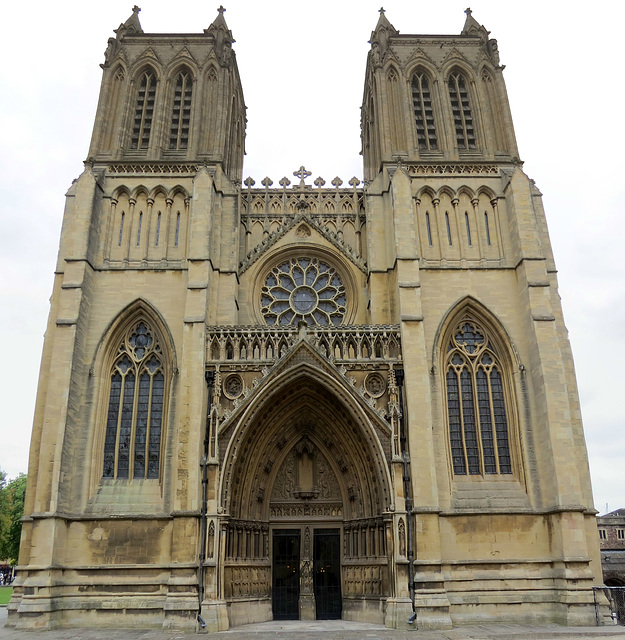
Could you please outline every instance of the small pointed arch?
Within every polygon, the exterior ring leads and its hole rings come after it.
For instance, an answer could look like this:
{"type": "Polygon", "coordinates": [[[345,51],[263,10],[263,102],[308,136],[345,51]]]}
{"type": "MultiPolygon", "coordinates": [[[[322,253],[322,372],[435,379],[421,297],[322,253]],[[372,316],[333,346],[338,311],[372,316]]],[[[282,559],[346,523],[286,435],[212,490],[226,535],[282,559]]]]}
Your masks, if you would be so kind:
{"type": "Polygon", "coordinates": [[[253,201],[252,212],[255,214],[260,214],[264,212],[264,202],[262,198],[258,197],[253,201]]]}
{"type": "Polygon", "coordinates": [[[290,213],[294,213],[298,211],[298,200],[296,197],[292,197],[288,199],[287,204],[287,212],[290,213]]]}
{"type": "Polygon", "coordinates": [[[278,214],[282,212],[282,203],[280,199],[276,197],[271,200],[269,207],[269,212],[274,214],[278,214]]]}
{"type": "Polygon", "coordinates": [[[179,65],[172,73],[170,77],[172,89],[169,140],[169,150],[183,150],[188,148],[189,142],[191,123],[191,113],[193,92],[195,81],[195,75],[187,63],[179,65]]]}
{"type": "Polygon", "coordinates": [[[327,339],[324,335],[320,341],[318,346],[323,355],[327,358],[331,357],[330,356],[330,347],[327,339]]]}
{"type": "Polygon", "coordinates": [[[328,198],[325,202],[324,205],[324,211],[327,213],[334,213],[336,208],[333,200],[328,198]]]}
{"type": "Polygon", "coordinates": [[[417,193],[416,197],[421,200],[428,197],[431,201],[437,197],[436,191],[432,188],[428,184],[420,189],[417,193]]]}
{"type": "Polygon", "coordinates": [[[174,198],[179,195],[185,199],[190,197],[189,193],[185,187],[179,184],[178,184],[170,189],[169,193],[169,197],[173,199],[174,198]]]}
{"type": "Polygon", "coordinates": [[[410,82],[414,116],[417,138],[417,145],[420,150],[438,150],[438,140],[435,115],[432,97],[433,75],[424,68],[423,65],[418,65],[411,71],[410,82]]]}
{"type": "Polygon", "coordinates": [[[259,360],[261,356],[261,352],[262,346],[260,340],[256,337],[252,342],[250,349],[250,356],[255,360],[259,360]]]}
{"type": "Polygon", "coordinates": [[[210,83],[216,83],[218,80],[218,73],[215,64],[211,63],[207,67],[204,73],[206,80],[210,83]]]}
{"type": "Polygon", "coordinates": [[[341,202],[341,211],[344,213],[352,213],[353,211],[353,201],[349,198],[343,198],[341,202]]]}
{"type": "Polygon", "coordinates": [[[238,347],[239,352],[238,359],[243,360],[248,359],[248,343],[245,337],[242,337],[239,342],[238,347]]]}
{"type": "Polygon", "coordinates": [[[372,354],[371,345],[369,340],[367,336],[364,336],[361,343],[361,352],[362,358],[366,359],[370,358],[372,354]]]}
{"type": "Polygon", "coordinates": [[[400,77],[400,73],[396,66],[392,63],[387,66],[386,75],[387,82],[394,83],[398,82],[400,77]]]}
{"type": "Polygon", "coordinates": [[[471,95],[470,84],[471,75],[459,65],[455,64],[451,69],[447,75],[447,86],[452,110],[456,140],[456,144],[459,150],[467,150],[476,148],[476,137],[472,105],[473,99],[471,95]]]}
{"type": "Polygon", "coordinates": [[[120,61],[115,66],[109,75],[110,79],[109,92],[107,100],[107,108],[104,121],[101,146],[102,150],[112,150],[115,144],[115,140],[121,116],[123,100],[126,91],[128,74],[125,65],[120,61]]]}
{"type": "Polygon", "coordinates": [[[145,185],[138,185],[133,191],[131,195],[132,198],[136,200],[141,197],[146,198],[150,197],[148,190],[145,185]]]}
{"type": "Polygon", "coordinates": [[[211,343],[210,352],[211,356],[211,360],[217,361],[221,359],[221,345],[219,339],[215,336],[211,343]]]}
{"type": "Polygon", "coordinates": [[[112,199],[118,200],[122,197],[131,198],[131,192],[129,188],[125,185],[121,185],[115,189],[112,195],[112,199]]]}
{"type": "Polygon", "coordinates": [[[447,196],[450,200],[454,200],[457,196],[456,192],[452,188],[447,185],[443,185],[438,191],[436,197],[441,198],[447,196]]]}
{"type": "Polygon", "coordinates": [[[112,70],[111,75],[113,82],[118,81],[125,81],[127,77],[128,72],[125,64],[121,59],[116,65],[114,69],[112,70]]]}
{"type": "Polygon", "coordinates": [[[494,200],[497,196],[494,191],[490,188],[486,186],[480,186],[475,193],[475,197],[484,196],[490,200],[494,200]]]}
{"type": "Polygon", "coordinates": [[[164,458],[163,454],[171,385],[176,363],[173,339],[164,320],[155,308],[144,299],[137,299],[117,315],[103,335],[96,356],[100,373],[101,385],[97,424],[99,436],[94,439],[96,446],[93,459],[100,462],[102,479],[127,480],[140,480],[161,479],[164,458]]]}
{"type": "Polygon", "coordinates": [[[131,149],[138,150],[145,150],[149,147],[153,119],[157,85],[159,80],[158,73],[153,65],[147,64],[140,69],[134,76],[135,89],[134,117],[131,141],[131,149]]]}
{"type": "Polygon", "coordinates": [[[228,337],[225,344],[225,356],[226,360],[233,360],[234,358],[234,348],[233,343],[230,337],[228,337]]]}
{"type": "Polygon", "coordinates": [[[455,305],[448,313],[438,329],[435,357],[439,362],[444,392],[450,461],[454,476],[521,475],[518,448],[518,417],[516,397],[512,377],[518,362],[512,343],[498,319],[474,298],[467,297],[455,305]]]}
{"type": "Polygon", "coordinates": [[[352,360],[356,359],[357,353],[357,347],[356,342],[353,337],[350,336],[347,342],[346,347],[346,358],[352,360]]]}
{"type": "Polygon", "coordinates": [[[154,200],[160,197],[163,198],[168,198],[168,192],[166,188],[162,185],[157,185],[149,192],[148,197],[154,200]]]}
{"type": "Polygon", "coordinates": [[[457,190],[457,197],[465,196],[470,200],[471,200],[475,197],[475,193],[473,189],[466,185],[461,185],[457,190]]]}
{"type": "Polygon", "coordinates": [[[172,63],[167,71],[167,77],[173,84],[180,73],[188,74],[194,83],[197,79],[199,75],[196,61],[187,56],[178,56],[172,63]]]}

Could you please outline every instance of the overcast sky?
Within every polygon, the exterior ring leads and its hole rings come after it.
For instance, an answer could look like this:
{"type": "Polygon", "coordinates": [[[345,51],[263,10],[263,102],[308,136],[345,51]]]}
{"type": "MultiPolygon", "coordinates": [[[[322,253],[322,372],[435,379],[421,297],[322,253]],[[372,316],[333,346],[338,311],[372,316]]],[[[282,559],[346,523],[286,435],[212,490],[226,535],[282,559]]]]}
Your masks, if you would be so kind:
{"type": "MultiPolygon", "coordinates": [[[[625,106],[622,46],[625,4],[622,0],[593,3],[558,0],[526,0],[522,4],[495,0],[472,0],[473,16],[497,37],[524,169],[543,193],[568,328],[574,352],[597,509],[625,507],[625,419],[619,398],[625,394],[620,365],[625,361],[625,272],[623,220],[625,189],[623,156],[625,106]]],[[[0,467],[12,477],[26,469],[39,365],[66,190],[82,170],[91,134],[107,40],[131,12],[133,1],[33,0],[27,3],[4,3],[0,49],[0,346],[3,362],[0,371],[0,467]]],[[[231,29],[248,112],[245,172],[256,180],[288,178],[301,165],[329,181],[337,175],[346,182],[354,175],[362,179],[359,122],[368,40],[378,18],[379,0],[301,2],[232,0],[226,4],[226,21],[231,29]]],[[[459,34],[468,0],[386,0],[386,17],[402,33],[459,34]]],[[[218,3],[201,0],[139,0],[141,25],[146,32],[200,32],[216,18],[218,3]]]]}

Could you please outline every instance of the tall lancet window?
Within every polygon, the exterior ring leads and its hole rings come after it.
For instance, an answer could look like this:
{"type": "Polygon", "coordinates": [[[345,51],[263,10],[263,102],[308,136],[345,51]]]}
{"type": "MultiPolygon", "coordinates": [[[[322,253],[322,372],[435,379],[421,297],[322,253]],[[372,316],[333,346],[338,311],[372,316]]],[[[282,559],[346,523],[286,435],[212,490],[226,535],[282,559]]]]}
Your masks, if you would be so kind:
{"type": "Polygon", "coordinates": [[[169,148],[173,150],[188,148],[191,110],[192,88],[193,82],[191,74],[188,69],[183,69],[177,76],[175,83],[173,107],[170,134],[169,148]]]}
{"type": "Polygon", "coordinates": [[[145,321],[141,320],[132,324],[117,346],[117,353],[110,371],[110,387],[104,449],[103,477],[123,479],[159,478],[164,404],[165,380],[164,359],[159,341],[154,332],[145,321]]]}
{"type": "Polygon", "coordinates": [[[462,74],[458,72],[453,72],[449,78],[448,83],[458,149],[472,149],[476,147],[474,127],[472,114],[468,92],[465,79],[462,74]]]}
{"type": "Polygon", "coordinates": [[[422,150],[434,150],[438,148],[437,137],[428,78],[424,73],[418,72],[413,75],[412,82],[412,94],[414,115],[416,124],[418,148],[422,150]]]}
{"type": "Polygon", "coordinates": [[[508,428],[508,413],[506,409],[505,372],[486,329],[475,321],[465,318],[456,327],[447,346],[445,362],[446,389],[449,432],[454,475],[512,474],[508,428]]]}
{"type": "Polygon", "coordinates": [[[134,123],[131,144],[131,149],[147,149],[149,145],[150,136],[153,118],[156,89],[157,84],[156,75],[153,70],[148,68],[141,75],[139,79],[139,86],[135,110],[134,123]]]}

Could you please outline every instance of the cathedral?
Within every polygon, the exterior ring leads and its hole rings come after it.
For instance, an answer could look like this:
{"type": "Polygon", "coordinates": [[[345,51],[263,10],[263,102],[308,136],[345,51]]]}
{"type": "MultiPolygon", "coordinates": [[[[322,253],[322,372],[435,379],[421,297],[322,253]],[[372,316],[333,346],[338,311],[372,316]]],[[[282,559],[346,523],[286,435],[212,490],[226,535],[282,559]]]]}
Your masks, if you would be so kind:
{"type": "Polygon", "coordinates": [[[197,34],[144,33],[137,8],[108,41],[94,130],[84,171],[69,187],[36,399],[20,560],[7,624],[24,630],[70,626],[110,626],[215,631],[274,619],[340,619],[383,624],[391,628],[441,629],[484,622],[595,625],[593,586],[602,583],[597,530],[574,370],[540,190],[522,171],[496,40],[468,11],[459,35],[401,35],[382,10],[370,40],[361,113],[363,178],[317,178],[303,166],[274,182],[243,177],[247,111],[230,30],[221,7],[212,25],[197,34]]]}

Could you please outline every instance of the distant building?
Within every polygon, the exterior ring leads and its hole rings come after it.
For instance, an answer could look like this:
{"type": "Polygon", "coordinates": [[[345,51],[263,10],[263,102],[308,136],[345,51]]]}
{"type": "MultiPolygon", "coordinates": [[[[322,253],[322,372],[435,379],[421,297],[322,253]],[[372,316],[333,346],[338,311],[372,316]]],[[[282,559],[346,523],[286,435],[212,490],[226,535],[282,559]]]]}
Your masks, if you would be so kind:
{"type": "Polygon", "coordinates": [[[621,508],[602,516],[597,517],[604,583],[608,586],[625,586],[625,508],[621,508]]]}

